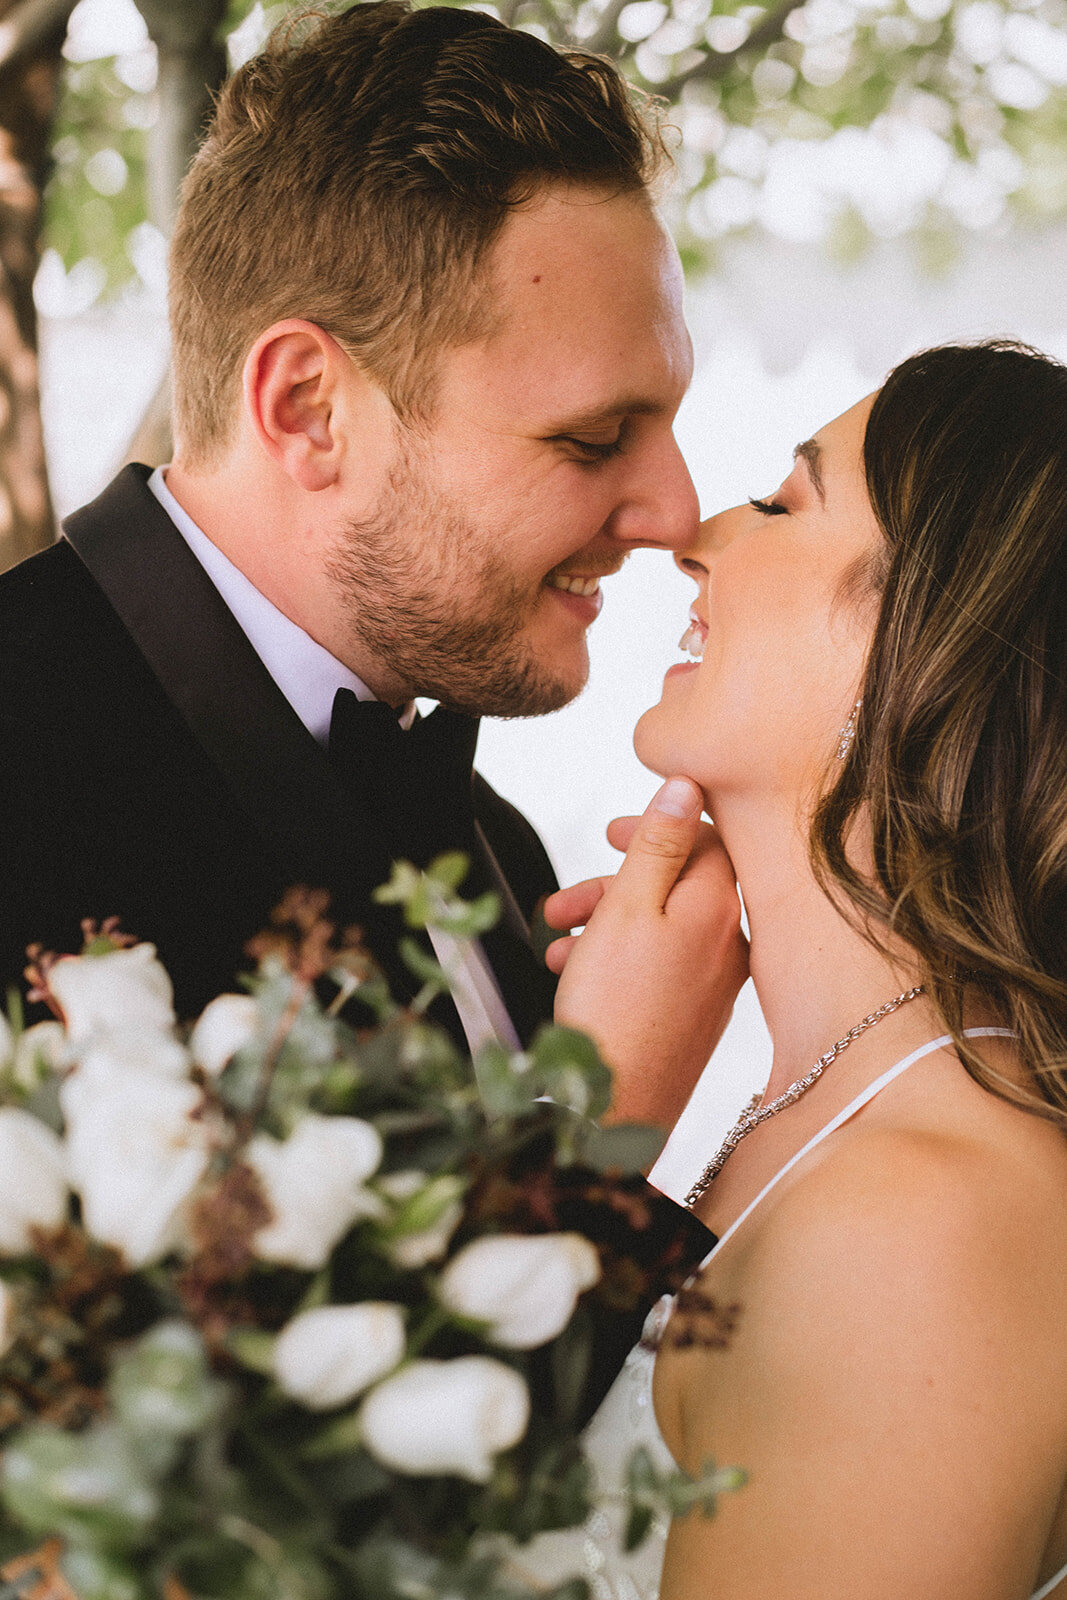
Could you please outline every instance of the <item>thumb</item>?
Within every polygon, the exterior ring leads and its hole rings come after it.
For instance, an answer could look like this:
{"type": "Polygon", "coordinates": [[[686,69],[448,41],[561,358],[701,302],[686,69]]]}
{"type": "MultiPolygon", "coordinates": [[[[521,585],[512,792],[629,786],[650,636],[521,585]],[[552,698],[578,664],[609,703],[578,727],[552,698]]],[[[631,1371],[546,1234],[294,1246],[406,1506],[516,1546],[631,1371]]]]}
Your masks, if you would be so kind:
{"type": "Polygon", "coordinates": [[[625,858],[617,875],[617,897],[646,904],[652,901],[662,910],[697,841],[703,804],[703,791],[691,780],[677,776],[664,783],[638,821],[625,858]]]}

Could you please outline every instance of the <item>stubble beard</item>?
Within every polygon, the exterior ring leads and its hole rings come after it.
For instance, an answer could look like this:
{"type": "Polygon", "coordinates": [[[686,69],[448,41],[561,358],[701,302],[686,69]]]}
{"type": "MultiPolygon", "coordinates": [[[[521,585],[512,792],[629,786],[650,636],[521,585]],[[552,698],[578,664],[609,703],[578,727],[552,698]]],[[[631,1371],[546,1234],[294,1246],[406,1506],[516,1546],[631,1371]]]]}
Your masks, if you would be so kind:
{"type": "Polygon", "coordinates": [[[501,543],[462,515],[444,496],[433,491],[406,454],[392,475],[381,505],[370,518],[347,525],[328,568],[362,654],[378,660],[416,696],[430,698],[468,714],[512,718],[540,716],[562,708],[584,688],[587,672],[554,672],[536,657],[524,631],[544,597],[540,589],[530,595],[507,570],[498,550],[501,543]]]}

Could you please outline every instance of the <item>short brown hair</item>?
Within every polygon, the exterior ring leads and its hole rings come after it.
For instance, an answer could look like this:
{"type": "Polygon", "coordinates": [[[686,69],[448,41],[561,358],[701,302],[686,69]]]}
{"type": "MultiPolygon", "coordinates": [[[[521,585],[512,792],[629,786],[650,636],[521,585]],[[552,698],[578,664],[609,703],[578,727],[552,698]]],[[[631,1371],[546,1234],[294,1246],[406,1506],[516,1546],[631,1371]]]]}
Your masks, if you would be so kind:
{"type": "Polygon", "coordinates": [[[428,410],[434,353],[476,335],[487,316],[478,269],[509,211],[548,181],[578,182],[623,192],[644,189],[660,163],[663,142],[612,63],[582,52],[557,50],[482,13],[441,6],[413,9],[403,0],[375,0],[324,20],[307,16],[285,23],[224,88],[204,144],[186,180],[172,250],[171,290],[176,432],[186,461],[209,462],[228,441],[235,421],[241,365],[257,335],[276,320],[299,315],[329,331],[384,387],[402,416],[428,410]]]}
{"type": "Polygon", "coordinates": [[[927,986],[969,1071],[983,1085],[1067,1126],[1067,368],[1032,349],[1006,340],[925,350],[895,369],[876,398],[865,432],[865,472],[872,505],[887,541],[881,610],[867,664],[855,739],[838,782],[821,803],[811,833],[816,871],[866,917],[872,939],[887,924],[918,953],[927,986]],[[976,994],[1015,1032],[1042,1097],[1037,1105],[992,1074],[962,1034],[966,1007],[976,994]],[[848,844],[858,826],[869,827],[875,869],[871,881],[850,861],[848,844]]]}

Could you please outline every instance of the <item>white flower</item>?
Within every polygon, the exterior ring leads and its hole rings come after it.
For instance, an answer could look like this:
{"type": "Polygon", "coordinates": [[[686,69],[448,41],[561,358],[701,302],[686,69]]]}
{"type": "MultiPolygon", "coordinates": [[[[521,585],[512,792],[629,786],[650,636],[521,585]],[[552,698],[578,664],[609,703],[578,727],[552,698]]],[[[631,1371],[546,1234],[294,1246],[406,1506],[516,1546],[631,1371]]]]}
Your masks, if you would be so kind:
{"type": "Polygon", "coordinates": [[[236,1052],[254,1040],[258,1031],[258,1007],[251,995],[223,994],[211,1001],[202,1013],[193,1030],[190,1040],[190,1051],[195,1062],[211,1077],[218,1077],[236,1052]]]}
{"type": "Polygon", "coordinates": [[[16,1318],[16,1304],[14,1295],[8,1286],[0,1278],[0,1359],[11,1346],[14,1339],[14,1326],[16,1318]]]}
{"type": "Polygon", "coordinates": [[[368,1302],[352,1305],[327,1305],[297,1314],[281,1331],[274,1347],[274,1374],[283,1391],[312,1409],[331,1409],[347,1402],[396,1367],[403,1357],[406,1344],[404,1316],[399,1306],[382,1302],[368,1302]]]}
{"type": "Polygon", "coordinates": [[[381,1463],[398,1471],[416,1475],[452,1473],[476,1482],[486,1482],[491,1475],[494,1455],[520,1441],[529,1420],[529,1395],[522,1377],[510,1367],[489,1357],[468,1356],[444,1361],[418,1359],[381,1382],[367,1396],[360,1414],[363,1442],[381,1463]]]}
{"type": "Polygon", "coordinates": [[[308,1269],[321,1267],[336,1244],[359,1217],[378,1213],[382,1203],[362,1186],[375,1171],[382,1157],[382,1141],[375,1127],[359,1118],[307,1114],[283,1143],[261,1133],[250,1141],[244,1158],[259,1176],[274,1216],[255,1236],[252,1249],[262,1259],[308,1269]]]}
{"type": "Polygon", "coordinates": [[[147,1028],[137,1028],[100,1035],[75,1047],[73,1053],[78,1063],[78,1072],[111,1072],[180,1080],[188,1080],[189,1058],[185,1049],[174,1035],[147,1028]]]}
{"type": "Polygon", "coordinates": [[[593,1245],[579,1233],[559,1233],[530,1236],[505,1234],[480,1238],[465,1246],[446,1267],[439,1284],[440,1299],[452,1311],[490,1323],[488,1337],[502,1347],[532,1349],[557,1336],[570,1320],[579,1294],[599,1280],[599,1259],[593,1245]]]}
{"type": "Polygon", "coordinates": [[[20,1034],[14,1052],[14,1079],[21,1087],[32,1092],[48,1072],[60,1069],[67,1061],[67,1043],[66,1032],[62,1024],[55,1020],[47,1020],[32,1026],[20,1034]]]}
{"type": "Polygon", "coordinates": [[[0,1255],[18,1256],[31,1250],[30,1229],[34,1226],[56,1228],[66,1216],[68,1191],[62,1142],[52,1130],[38,1118],[23,1110],[11,1107],[0,1109],[0,1255]]]}
{"type": "Polygon", "coordinates": [[[95,1034],[131,1029],[168,1032],[175,1024],[172,984],[152,945],[145,943],[100,955],[63,957],[49,970],[48,985],[62,1009],[70,1038],[79,1043],[95,1034]]]}
{"type": "Polygon", "coordinates": [[[385,1247],[390,1259],[404,1270],[418,1270],[445,1254],[450,1240],[463,1215],[463,1202],[455,1196],[463,1190],[462,1182],[445,1173],[431,1179],[423,1172],[414,1169],[394,1172],[377,1180],[377,1188],[399,1207],[419,1197],[417,1211],[426,1210],[438,1213],[426,1227],[413,1226],[410,1230],[387,1237],[385,1247]]]}
{"type": "Polygon", "coordinates": [[[131,1266],[140,1267],[167,1254],[182,1242],[186,1204],[211,1159],[208,1129],[194,1117],[201,1104],[201,1092],[189,1081],[121,1068],[101,1050],[93,1062],[86,1061],[61,1085],[60,1100],[66,1123],[68,1173],[71,1185],[81,1196],[84,1225],[94,1237],[121,1250],[131,1266]]]}

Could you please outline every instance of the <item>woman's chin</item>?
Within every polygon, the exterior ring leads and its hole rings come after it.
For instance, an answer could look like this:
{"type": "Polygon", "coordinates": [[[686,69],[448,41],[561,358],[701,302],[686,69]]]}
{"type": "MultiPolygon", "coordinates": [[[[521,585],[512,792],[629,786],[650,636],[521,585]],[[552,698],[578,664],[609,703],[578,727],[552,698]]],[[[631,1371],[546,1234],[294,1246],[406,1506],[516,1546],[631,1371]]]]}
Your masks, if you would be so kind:
{"type": "Polygon", "coordinates": [[[661,704],[657,704],[642,714],[634,730],[633,747],[639,761],[652,772],[665,777],[676,769],[670,764],[669,740],[665,739],[661,704]]]}

